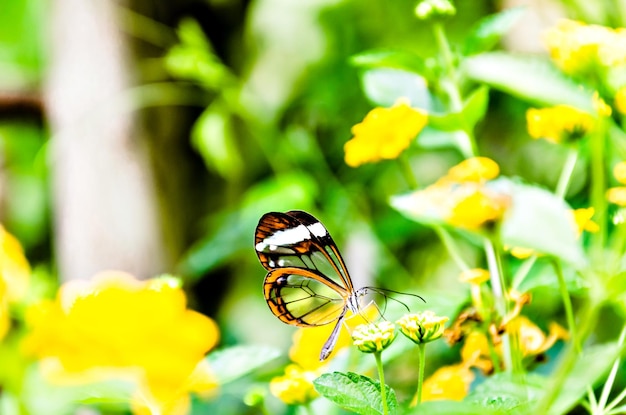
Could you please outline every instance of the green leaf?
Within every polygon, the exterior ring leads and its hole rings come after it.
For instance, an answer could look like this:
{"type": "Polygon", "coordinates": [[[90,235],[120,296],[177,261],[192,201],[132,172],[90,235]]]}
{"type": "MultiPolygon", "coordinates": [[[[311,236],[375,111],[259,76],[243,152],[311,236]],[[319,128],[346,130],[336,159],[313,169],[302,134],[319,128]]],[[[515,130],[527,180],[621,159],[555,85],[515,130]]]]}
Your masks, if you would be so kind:
{"type": "Polygon", "coordinates": [[[502,177],[488,183],[489,187],[500,193],[508,195],[511,199],[511,203],[504,216],[500,229],[500,236],[503,244],[513,247],[530,248],[541,253],[552,255],[558,257],[575,267],[582,267],[586,261],[580,242],[577,237],[571,217],[570,208],[564,201],[548,191],[535,186],[515,182],[510,179],[502,177]]]}
{"type": "Polygon", "coordinates": [[[419,56],[408,51],[384,49],[380,50],[373,50],[367,51],[354,55],[350,58],[350,63],[355,66],[363,68],[391,68],[404,70],[422,75],[426,75],[426,65],[424,60],[419,56]]]}
{"type": "Polygon", "coordinates": [[[210,366],[211,370],[215,375],[220,385],[233,381],[249,374],[280,356],[280,350],[267,346],[249,345],[239,345],[211,352],[206,358],[210,366]]]}
{"type": "Polygon", "coordinates": [[[592,111],[591,93],[583,90],[573,81],[561,73],[550,63],[544,59],[535,57],[515,55],[502,52],[492,52],[469,57],[463,61],[463,69],[468,76],[475,81],[486,84],[537,105],[549,105],[568,104],[587,111],[592,111]]]}
{"type": "Polygon", "coordinates": [[[487,51],[493,48],[499,42],[501,38],[518,20],[525,11],[524,7],[517,7],[504,10],[505,11],[482,18],[473,28],[468,36],[464,46],[464,55],[471,55],[487,51]]]}
{"type": "Polygon", "coordinates": [[[592,346],[583,351],[582,355],[579,356],[573,369],[569,374],[564,384],[559,389],[559,393],[556,399],[550,408],[549,414],[554,415],[567,413],[572,408],[586,395],[587,387],[600,383],[604,378],[619,355],[620,349],[619,345],[614,342],[612,343],[592,346]]]}
{"type": "Polygon", "coordinates": [[[523,414],[532,413],[532,406],[539,398],[545,389],[546,380],[542,376],[531,374],[519,375],[508,373],[499,373],[487,378],[486,380],[477,386],[471,394],[466,397],[465,401],[500,413],[515,414],[523,414]]]}
{"type": "Polygon", "coordinates": [[[431,127],[448,132],[462,130],[471,131],[475,126],[485,115],[488,108],[489,92],[489,87],[483,86],[476,89],[465,102],[462,111],[458,113],[436,114],[438,113],[429,114],[428,123],[431,127]]]}
{"type": "MultiPolygon", "coordinates": [[[[336,372],[324,374],[314,381],[315,388],[322,395],[344,409],[349,410],[362,415],[378,415],[383,414],[383,409],[381,396],[380,392],[381,388],[380,382],[365,376],[350,372],[346,373],[336,372]]],[[[385,385],[387,393],[387,402],[390,415],[396,412],[397,405],[397,401],[393,390],[389,386],[385,385]]]]}
{"type": "Polygon", "coordinates": [[[202,157],[207,167],[216,172],[226,179],[235,180],[242,174],[244,168],[244,164],[237,146],[232,124],[230,110],[218,100],[210,105],[202,114],[194,125],[191,134],[191,140],[192,144],[202,157]]]}
{"type": "Polygon", "coordinates": [[[492,410],[481,405],[466,402],[450,401],[431,401],[427,402],[424,402],[404,414],[407,415],[430,415],[432,414],[443,415],[497,415],[502,413],[495,410],[492,410]]]}
{"type": "Polygon", "coordinates": [[[364,71],[361,75],[361,81],[363,90],[367,98],[375,105],[386,107],[392,106],[400,97],[408,98],[412,107],[420,108],[432,112],[435,106],[435,102],[428,89],[425,78],[417,74],[403,70],[387,68],[374,68],[364,71]]]}

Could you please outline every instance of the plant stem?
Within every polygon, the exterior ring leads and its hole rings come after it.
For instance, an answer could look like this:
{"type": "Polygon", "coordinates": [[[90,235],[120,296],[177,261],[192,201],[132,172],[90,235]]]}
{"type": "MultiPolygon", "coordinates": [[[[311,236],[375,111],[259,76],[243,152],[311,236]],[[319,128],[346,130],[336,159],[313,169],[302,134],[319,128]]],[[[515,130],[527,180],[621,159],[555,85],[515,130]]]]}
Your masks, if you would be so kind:
{"type": "MultiPolygon", "coordinates": [[[[440,80],[441,89],[446,92],[450,103],[450,108],[452,112],[459,113],[463,110],[463,102],[459,88],[456,79],[456,71],[454,59],[445,31],[444,26],[439,22],[433,23],[433,32],[443,60],[444,66],[447,76],[440,80]]],[[[478,153],[476,143],[470,128],[465,127],[462,131],[464,140],[458,142],[459,149],[466,159],[474,156],[478,153]]]]}
{"type": "Polygon", "coordinates": [[[401,154],[397,159],[402,173],[408,185],[411,190],[416,190],[419,188],[419,184],[413,173],[411,166],[407,157],[405,154],[401,154]]]}
{"type": "Polygon", "coordinates": [[[559,289],[565,311],[568,328],[575,348],[579,353],[581,349],[577,334],[572,304],[571,301],[563,273],[561,263],[557,258],[552,261],[559,284],[559,289]]]}
{"type": "Polygon", "coordinates": [[[574,169],[576,165],[578,158],[578,149],[573,148],[568,151],[568,153],[556,187],[555,193],[559,198],[564,199],[568,189],[574,169]]]}
{"type": "Polygon", "coordinates": [[[599,228],[598,232],[593,234],[591,242],[592,254],[592,261],[601,261],[607,234],[607,222],[606,217],[607,203],[605,197],[606,187],[604,151],[605,141],[605,131],[606,127],[602,123],[602,127],[590,137],[590,152],[591,174],[591,201],[599,228]]]}
{"type": "Polygon", "coordinates": [[[419,358],[419,368],[418,383],[416,392],[411,402],[411,407],[415,406],[420,404],[422,399],[422,392],[424,380],[425,366],[425,362],[426,350],[425,352],[426,344],[424,343],[418,344],[419,358]]]}
{"type": "MultiPolygon", "coordinates": [[[[608,406],[606,405],[609,397],[610,392],[613,386],[618,369],[620,365],[620,360],[619,355],[612,367],[611,371],[604,385],[599,401],[599,408],[605,408],[605,413],[609,411],[615,407],[626,395],[626,390],[622,391],[608,406]]],[[[619,337],[618,344],[621,348],[623,346],[626,335],[626,327],[624,327],[621,332],[619,337]]]]}
{"type": "Polygon", "coordinates": [[[376,361],[381,389],[381,396],[383,407],[383,414],[388,415],[388,409],[386,393],[386,388],[385,384],[383,367],[382,360],[381,355],[382,357],[382,352],[375,352],[374,354],[376,361]]]}
{"type": "MultiPolygon", "coordinates": [[[[310,402],[307,403],[302,406],[304,407],[307,414],[310,415],[315,415],[315,412],[314,412],[310,403],[310,402]]],[[[267,414],[269,415],[269,413],[267,414]]]]}
{"type": "MultiPolygon", "coordinates": [[[[492,291],[495,301],[496,308],[501,318],[504,318],[508,312],[508,307],[505,289],[505,284],[497,250],[493,240],[485,237],[484,247],[486,254],[492,291]]],[[[513,366],[512,347],[509,336],[506,334],[502,336],[504,365],[506,370],[511,370],[513,366]]]]}
{"type": "Polygon", "coordinates": [[[444,246],[450,255],[461,271],[465,271],[471,269],[463,259],[460,253],[459,249],[454,240],[450,235],[447,230],[442,227],[443,226],[435,225],[432,228],[441,240],[444,246]]]}

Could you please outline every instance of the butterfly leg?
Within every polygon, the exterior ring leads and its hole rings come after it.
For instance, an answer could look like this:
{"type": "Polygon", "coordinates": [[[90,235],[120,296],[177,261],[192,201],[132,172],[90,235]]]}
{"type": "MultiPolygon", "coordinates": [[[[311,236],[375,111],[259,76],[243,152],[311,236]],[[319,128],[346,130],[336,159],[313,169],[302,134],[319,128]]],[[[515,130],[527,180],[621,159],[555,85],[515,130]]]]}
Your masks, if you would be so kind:
{"type": "Polygon", "coordinates": [[[335,326],[332,331],[329,337],[326,341],[322,348],[320,355],[320,361],[326,360],[333,350],[337,342],[340,331],[343,321],[343,313],[338,319],[335,326]]]}

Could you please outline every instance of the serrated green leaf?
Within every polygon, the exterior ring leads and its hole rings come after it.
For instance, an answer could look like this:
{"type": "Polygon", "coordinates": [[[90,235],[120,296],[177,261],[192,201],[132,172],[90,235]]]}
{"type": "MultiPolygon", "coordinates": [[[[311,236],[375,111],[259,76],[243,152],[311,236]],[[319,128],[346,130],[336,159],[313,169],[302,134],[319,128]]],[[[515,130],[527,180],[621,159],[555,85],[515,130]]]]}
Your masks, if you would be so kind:
{"type": "Polygon", "coordinates": [[[249,345],[239,345],[211,352],[206,358],[210,366],[212,372],[216,377],[220,385],[230,382],[249,374],[280,356],[280,351],[275,348],[267,346],[249,345]]]}
{"type": "Polygon", "coordinates": [[[234,180],[242,174],[244,168],[244,164],[237,146],[230,113],[226,106],[220,103],[220,101],[215,101],[203,112],[194,125],[191,134],[191,142],[194,147],[202,157],[207,167],[216,172],[226,179],[234,180]]]}
{"type": "Polygon", "coordinates": [[[426,76],[426,65],[422,57],[408,51],[383,49],[381,50],[373,50],[367,51],[354,55],[350,58],[350,63],[355,66],[363,68],[389,68],[400,69],[426,76]]]}
{"type": "Polygon", "coordinates": [[[570,208],[564,201],[548,191],[534,186],[516,182],[503,177],[488,183],[489,187],[509,196],[511,200],[510,206],[504,215],[500,229],[500,236],[503,244],[513,247],[530,248],[540,253],[552,255],[557,257],[577,268],[582,267],[586,261],[580,242],[577,237],[571,217],[570,208]]]}
{"type": "Polygon", "coordinates": [[[467,76],[477,82],[483,83],[535,104],[548,106],[553,105],[566,104],[574,106],[582,110],[592,111],[591,93],[583,90],[573,81],[561,73],[547,60],[535,57],[517,55],[501,52],[491,52],[469,57],[463,61],[462,67],[467,76]]]}
{"type": "Polygon", "coordinates": [[[361,75],[361,82],[363,90],[367,98],[375,105],[386,107],[392,106],[399,98],[407,98],[410,102],[411,106],[432,112],[435,105],[434,99],[429,92],[425,78],[420,75],[404,70],[388,68],[373,68],[364,71],[361,75]]]}
{"type": "MultiPolygon", "coordinates": [[[[320,394],[343,408],[362,415],[378,415],[383,414],[383,409],[381,396],[380,392],[381,388],[380,382],[365,376],[350,372],[345,373],[337,372],[324,374],[314,381],[315,388],[320,394]]],[[[387,402],[390,414],[395,414],[397,407],[397,402],[394,391],[386,384],[387,402]]]]}
{"type": "Polygon", "coordinates": [[[414,408],[410,409],[405,415],[429,415],[433,414],[442,415],[498,415],[502,413],[485,407],[480,405],[466,402],[450,401],[431,401],[427,402],[424,402],[414,408]]]}
{"type": "Polygon", "coordinates": [[[494,47],[499,42],[501,38],[518,20],[525,11],[524,7],[518,7],[507,9],[499,13],[482,18],[473,28],[468,36],[464,46],[464,55],[471,55],[487,51],[494,47]]]}
{"type": "Polygon", "coordinates": [[[500,373],[489,377],[483,382],[477,386],[471,394],[466,397],[465,401],[499,413],[506,413],[511,415],[532,413],[532,407],[539,398],[545,389],[546,379],[538,375],[530,374],[520,375],[508,373],[500,373]]]}

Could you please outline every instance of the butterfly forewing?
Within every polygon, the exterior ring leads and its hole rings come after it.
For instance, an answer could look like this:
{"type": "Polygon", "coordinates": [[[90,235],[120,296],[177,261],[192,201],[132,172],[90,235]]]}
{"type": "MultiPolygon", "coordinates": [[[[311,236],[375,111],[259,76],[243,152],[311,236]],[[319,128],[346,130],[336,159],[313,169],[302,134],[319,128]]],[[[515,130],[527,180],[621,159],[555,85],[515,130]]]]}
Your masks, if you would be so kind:
{"type": "Polygon", "coordinates": [[[347,292],[338,286],[334,286],[325,279],[311,271],[295,268],[280,268],[270,271],[266,277],[264,284],[264,294],[271,311],[282,321],[289,324],[300,326],[315,326],[327,324],[340,318],[345,311],[345,307],[347,292]]]}

